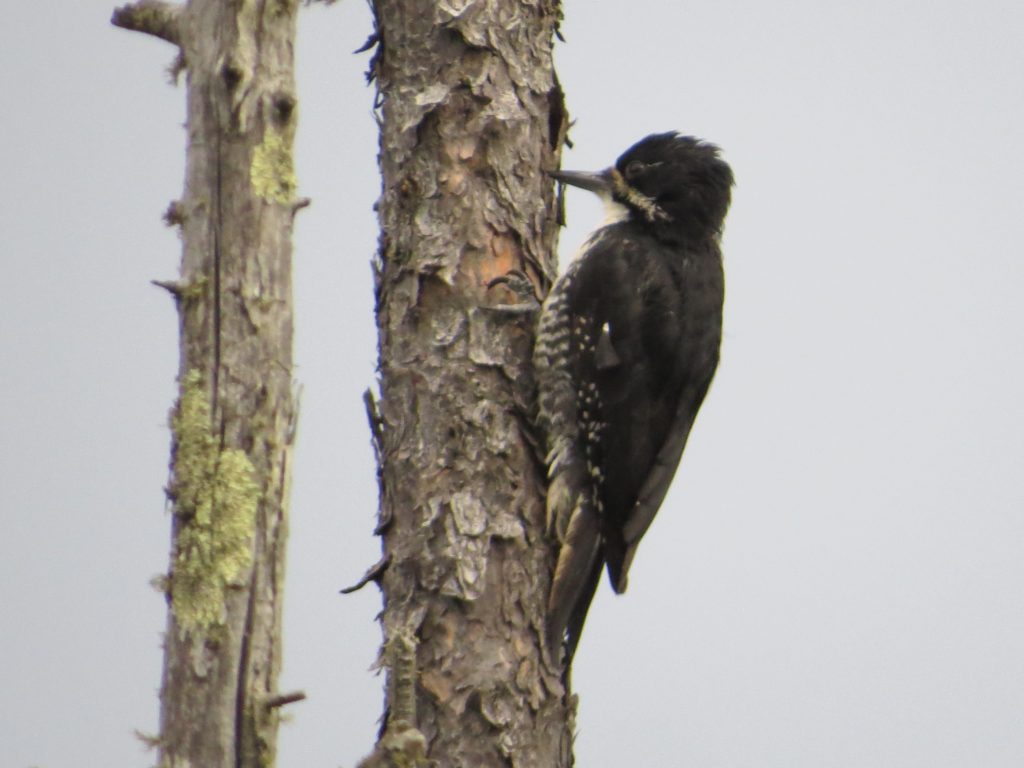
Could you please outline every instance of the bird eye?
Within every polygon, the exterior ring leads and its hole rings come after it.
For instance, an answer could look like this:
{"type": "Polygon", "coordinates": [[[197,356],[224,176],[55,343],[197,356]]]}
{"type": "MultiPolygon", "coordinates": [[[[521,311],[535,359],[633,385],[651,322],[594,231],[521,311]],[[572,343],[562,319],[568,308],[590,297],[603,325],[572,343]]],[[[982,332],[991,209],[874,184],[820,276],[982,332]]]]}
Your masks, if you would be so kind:
{"type": "Polygon", "coordinates": [[[628,164],[624,172],[626,177],[632,179],[639,175],[645,167],[645,165],[638,161],[633,161],[628,164]]]}

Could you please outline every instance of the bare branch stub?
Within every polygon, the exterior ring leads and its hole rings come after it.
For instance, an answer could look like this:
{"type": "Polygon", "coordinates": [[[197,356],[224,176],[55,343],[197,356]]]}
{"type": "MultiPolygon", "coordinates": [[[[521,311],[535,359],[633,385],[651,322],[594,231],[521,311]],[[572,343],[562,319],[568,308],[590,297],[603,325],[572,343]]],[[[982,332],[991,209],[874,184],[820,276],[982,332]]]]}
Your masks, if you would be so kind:
{"type": "Polygon", "coordinates": [[[139,0],[141,1],[116,8],[111,18],[111,23],[115,26],[131,31],[137,31],[152,35],[175,45],[181,45],[181,33],[179,21],[182,9],[178,5],[157,0],[139,0]]]}

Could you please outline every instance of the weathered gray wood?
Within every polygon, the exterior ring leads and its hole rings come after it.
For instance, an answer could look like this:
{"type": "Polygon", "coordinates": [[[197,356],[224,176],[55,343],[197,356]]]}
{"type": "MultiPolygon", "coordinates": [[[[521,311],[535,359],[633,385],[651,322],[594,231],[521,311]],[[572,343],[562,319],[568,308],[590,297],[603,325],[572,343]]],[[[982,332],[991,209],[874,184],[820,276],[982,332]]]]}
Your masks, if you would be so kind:
{"type": "Polygon", "coordinates": [[[543,475],[532,444],[530,355],[534,317],[492,309],[521,299],[506,285],[490,286],[492,279],[520,270],[540,297],[546,291],[557,230],[551,180],[542,172],[556,168],[567,128],[562,95],[553,71],[551,48],[560,10],[555,0],[374,0],[378,47],[370,70],[379,87],[383,189],[378,205],[381,233],[378,274],[381,398],[378,421],[382,464],[381,531],[386,567],[379,579],[384,593],[385,664],[398,679],[389,686],[390,719],[376,757],[384,764],[388,749],[416,762],[420,741],[409,736],[411,725],[425,740],[428,757],[444,766],[556,767],[571,764],[572,704],[564,692],[561,669],[543,654],[544,613],[552,563],[551,545],[544,529],[543,475]]]}
{"type": "Polygon", "coordinates": [[[291,152],[296,122],[293,54],[297,0],[191,0],[182,6],[144,0],[114,11],[113,23],[177,43],[187,79],[187,152],[184,196],[168,210],[167,221],[181,226],[183,253],[180,280],[162,283],[177,300],[181,324],[180,397],[172,416],[173,443],[169,494],[173,510],[171,566],[165,583],[169,605],[161,704],[158,765],[215,768],[254,768],[273,765],[280,706],[299,697],[276,691],[281,652],[281,609],[291,452],[296,414],[292,385],[292,329],[291,231],[297,201],[291,152]]]}

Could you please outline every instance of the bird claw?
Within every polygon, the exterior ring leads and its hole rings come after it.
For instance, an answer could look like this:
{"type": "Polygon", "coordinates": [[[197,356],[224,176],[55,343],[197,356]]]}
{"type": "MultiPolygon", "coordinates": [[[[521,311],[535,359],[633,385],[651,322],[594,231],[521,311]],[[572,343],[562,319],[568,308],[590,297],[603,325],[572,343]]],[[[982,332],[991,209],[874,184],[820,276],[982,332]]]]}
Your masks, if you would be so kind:
{"type": "Polygon", "coordinates": [[[534,285],[525,273],[518,269],[514,269],[489,281],[486,286],[488,290],[492,289],[498,286],[505,286],[519,301],[513,304],[504,303],[489,306],[488,309],[508,314],[534,314],[538,311],[540,303],[536,296],[534,285]]]}

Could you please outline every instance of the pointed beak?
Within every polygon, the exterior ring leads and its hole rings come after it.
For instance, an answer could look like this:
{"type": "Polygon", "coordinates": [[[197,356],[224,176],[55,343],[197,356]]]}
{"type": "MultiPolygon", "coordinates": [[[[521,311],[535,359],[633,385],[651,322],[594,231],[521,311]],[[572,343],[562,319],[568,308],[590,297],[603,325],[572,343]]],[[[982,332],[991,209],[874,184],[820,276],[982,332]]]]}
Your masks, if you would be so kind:
{"type": "Polygon", "coordinates": [[[599,194],[608,194],[611,190],[611,169],[599,172],[559,171],[549,172],[550,176],[561,183],[571,185],[599,194]]]}

